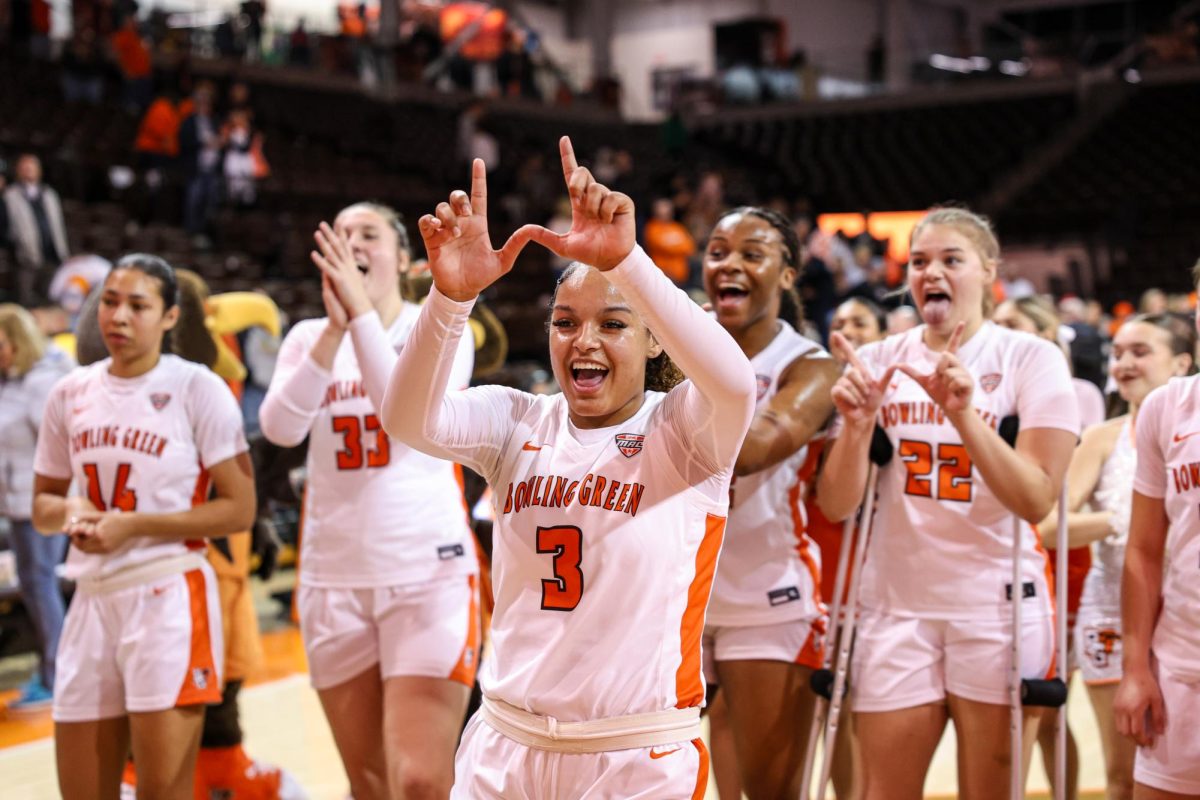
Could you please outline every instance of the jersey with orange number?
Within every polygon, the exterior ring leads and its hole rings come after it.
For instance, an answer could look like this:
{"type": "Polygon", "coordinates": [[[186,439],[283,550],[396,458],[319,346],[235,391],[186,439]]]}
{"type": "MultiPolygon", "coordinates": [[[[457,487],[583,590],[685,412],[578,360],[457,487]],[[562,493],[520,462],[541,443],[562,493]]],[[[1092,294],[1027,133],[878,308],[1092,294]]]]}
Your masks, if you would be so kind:
{"type": "MultiPolygon", "coordinates": [[[[152,370],[138,378],[122,379],[108,374],[109,359],[72,371],[57,384],[48,400],[39,435],[34,471],[47,477],[73,480],[76,491],[102,511],[166,513],[185,510],[207,498],[207,468],[247,451],[241,412],[229,388],[210,370],[166,354],[152,370]]],[[[205,547],[203,542],[173,542],[141,537],[127,541],[111,554],[85,554],[71,547],[67,570],[71,577],[108,575],[128,566],[205,547]]]]}
{"type": "MultiPolygon", "coordinates": [[[[425,455],[389,438],[367,393],[350,334],[345,335],[323,386],[304,387],[323,396],[309,432],[300,579],[308,586],[329,588],[393,585],[477,573],[478,565],[463,499],[458,469],[452,463],[425,455]]],[[[324,328],[325,320],[305,320],[291,329],[282,345],[272,391],[306,358],[324,328]]],[[[454,361],[452,388],[465,388],[473,366],[473,339],[465,336],[454,361]]],[[[417,316],[419,307],[406,302],[400,315],[386,333],[391,347],[401,348],[417,316]]]]}
{"type": "MultiPolygon", "coordinates": [[[[880,471],[876,517],[863,577],[863,605],[895,613],[951,619],[987,618],[1006,615],[1012,588],[1012,516],[981,478],[957,430],[919,384],[897,370],[885,393],[878,419],[893,446],[893,459],[880,471]]],[[[997,430],[1003,417],[1019,415],[1021,429],[1054,428],[1078,433],[1078,412],[1065,355],[1051,344],[1030,335],[1008,331],[989,322],[958,349],[957,357],[974,379],[972,402],[982,421],[997,430]]],[[[858,354],[869,370],[881,375],[889,365],[906,363],[923,372],[932,372],[940,355],[922,344],[923,326],[863,348],[858,354]]],[[[1032,526],[1021,523],[1023,574],[1019,595],[1037,607],[1028,609],[1030,615],[1051,613],[1045,553],[1032,526]]]]}

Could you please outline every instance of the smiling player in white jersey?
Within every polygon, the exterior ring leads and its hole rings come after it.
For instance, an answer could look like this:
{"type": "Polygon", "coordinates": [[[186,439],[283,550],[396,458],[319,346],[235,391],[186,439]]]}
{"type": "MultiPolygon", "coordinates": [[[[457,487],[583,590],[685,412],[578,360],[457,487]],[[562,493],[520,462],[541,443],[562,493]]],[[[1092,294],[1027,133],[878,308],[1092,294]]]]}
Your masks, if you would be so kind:
{"type": "MultiPolygon", "coordinates": [[[[832,392],[842,422],[818,483],[818,502],[831,521],[848,517],[861,499],[866,479],[870,441],[877,421],[891,441],[895,455],[879,472],[876,519],[862,577],[862,617],[858,629],[853,662],[855,730],[862,747],[866,799],[921,797],[925,774],[948,718],[954,720],[959,752],[959,790],[964,796],[989,797],[1007,795],[1011,759],[1027,755],[1010,753],[1008,656],[1012,638],[1010,597],[1025,604],[1021,644],[1023,677],[1045,677],[1053,664],[1052,606],[1048,563],[1032,525],[1022,526],[1021,586],[1012,587],[1012,514],[1032,523],[1042,521],[1055,501],[1078,433],[1078,414],[1066,361],[1049,342],[1001,328],[985,320],[1000,249],[986,220],[963,209],[936,209],[915,226],[911,241],[907,283],[925,322],[921,326],[855,352],[841,336],[833,336],[833,347],[851,364],[832,392]],[[1021,429],[1014,449],[1000,439],[998,423],[1010,415],[1019,415],[1021,429]]],[[[1025,711],[1030,746],[1039,711],[1025,711]]]]}
{"type": "MultiPolygon", "coordinates": [[[[418,316],[418,307],[401,299],[399,282],[409,263],[408,237],[395,211],[375,203],[360,203],[341,210],[332,228],[322,223],[313,257],[318,266],[343,268],[356,281],[344,283],[340,299],[327,278],[322,287],[328,318],[299,322],[288,334],[259,417],[265,437],[287,447],[309,439],[298,604],[311,677],[329,721],[356,799],[396,796],[445,796],[452,781],[452,760],[479,658],[478,564],[455,466],[392,440],[383,430],[378,411],[388,375],[418,316]],[[342,301],[357,309],[351,325],[342,301]]],[[[465,388],[473,367],[473,345],[468,336],[447,358],[455,388],[465,388]]]]}
{"type": "Polygon", "coordinates": [[[735,464],[735,482],[731,488],[729,522],[710,603],[705,634],[705,656],[727,706],[743,790],[751,799],[798,795],[806,741],[797,731],[807,732],[814,696],[807,685],[813,669],[820,666],[826,614],[820,597],[820,555],[805,531],[804,490],[799,477],[810,439],[822,428],[834,409],[829,393],[841,369],[820,346],[800,335],[781,312],[786,296],[792,322],[800,309],[793,287],[801,254],[799,241],[787,219],[767,209],[744,206],[720,218],[703,253],[704,284],[718,321],[736,339],[755,371],[758,391],[756,415],[735,464]]]}
{"type": "Polygon", "coordinates": [[[60,790],[64,798],[116,797],[129,749],[138,763],[139,791],[153,797],[190,798],[205,704],[221,700],[222,632],[215,578],[203,555],[205,538],[248,529],[255,513],[254,487],[240,412],[231,392],[211,371],[163,352],[166,335],[179,319],[175,273],[161,258],[136,253],[120,260],[104,281],[97,317],[110,357],[66,375],[52,390],[42,422],[35,461],[33,524],[45,534],[66,530],[71,539],[66,574],[77,582],[59,646],[53,714],[60,790]],[[73,482],[81,495],[67,497],[73,482]],[[207,501],[210,480],[216,495],[207,501]]]}
{"type": "MultiPolygon", "coordinates": [[[[1137,431],[1137,463],[1122,588],[1123,674],[1115,702],[1117,730],[1138,743],[1134,774],[1134,799],[1155,800],[1200,797],[1200,512],[1200,375],[1172,378],[1167,385],[1154,390],[1142,404],[1137,431]]],[[[1193,281],[1200,285],[1200,262],[1193,271],[1193,281]]]]}
{"type": "Polygon", "coordinates": [[[485,704],[469,725],[457,756],[454,798],[702,798],[707,781],[707,755],[699,736],[699,709],[705,697],[700,652],[704,615],[725,521],[731,470],[753,411],[753,373],[734,341],[665,277],[635,244],[633,206],[628,197],[604,188],[577,164],[565,137],[560,150],[574,217],[570,232],[562,235],[526,225],[497,253],[487,239],[485,165],[474,161],[471,197],[460,191],[420,221],[435,285],[390,381],[382,411],[385,426],[394,436],[434,454],[461,459],[489,479],[496,497],[493,648],[480,674],[485,704]],[[448,354],[456,348],[475,297],[512,267],[518,250],[530,239],[581,263],[568,268],[555,293],[550,324],[551,363],[564,393],[548,398],[493,386],[448,394],[448,354]],[[667,393],[652,390],[668,351],[690,378],[667,393]]]}

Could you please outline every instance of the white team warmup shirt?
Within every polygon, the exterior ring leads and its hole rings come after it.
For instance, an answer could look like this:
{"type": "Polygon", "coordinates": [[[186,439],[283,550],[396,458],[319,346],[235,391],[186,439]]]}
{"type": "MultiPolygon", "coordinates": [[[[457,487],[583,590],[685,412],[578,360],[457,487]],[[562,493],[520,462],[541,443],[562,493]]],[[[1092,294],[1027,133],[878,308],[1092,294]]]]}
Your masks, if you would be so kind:
{"type": "MultiPolygon", "coordinates": [[[[894,448],[892,460],[879,471],[876,515],[862,580],[863,608],[899,615],[949,620],[1006,619],[1011,612],[1008,600],[1012,575],[1012,512],[1005,508],[976,472],[955,428],[918,384],[898,371],[886,391],[878,419],[894,448]]],[[[1018,413],[1022,430],[1047,427],[1079,433],[1078,406],[1065,357],[1052,343],[984,321],[981,329],[958,349],[957,357],[975,380],[972,403],[985,422],[996,428],[1004,417],[1018,413]]],[[[924,372],[932,372],[941,354],[923,345],[923,325],[858,350],[859,359],[878,377],[892,364],[907,363],[924,372]]],[[[1051,614],[1050,565],[1035,529],[1023,523],[1022,593],[1035,593],[1039,610],[1027,610],[1027,618],[1051,614]]]]}
{"type": "Polygon", "coordinates": [[[1166,385],[1153,390],[1140,407],[1137,424],[1137,463],[1133,488],[1147,497],[1162,499],[1169,521],[1162,592],[1162,604],[1153,635],[1152,648],[1160,664],[1178,681],[1188,684],[1200,683],[1200,517],[1196,510],[1200,505],[1200,376],[1172,378],[1166,385]]]}
{"type": "MultiPolygon", "coordinates": [[[[137,378],[121,378],[109,374],[110,358],[76,369],[59,381],[50,394],[38,439],[34,472],[56,479],[73,479],[80,493],[88,497],[98,509],[161,513],[182,512],[207,499],[208,469],[247,450],[241,413],[230,389],[211,370],[165,353],[154,368],[137,378]]],[[[105,579],[126,568],[205,549],[204,541],[168,541],[151,537],[134,537],[109,554],[89,554],[71,547],[65,575],[73,579],[105,579]]]]}
{"type": "Polygon", "coordinates": [[[540,397],[492,385],[448,394],[449,354],[458,346],[472,303],[456,303],[433,289],[391,381],[383,409],[386,428],[428,452],[464,462],[486,477],[494,490],[496,523],[493,570],[496,604],[491,633],[492,648],[479,676],[485,696],[536,714],[572,723],[702,705],[705,696],[699,651],[705,612],[725,521],[731,472],[753,411],[754,379],[748,362],[734,340],[662,274],[638,247],[607,275],[690,379],[666,394],[649,392],[634,417],[610,428],[582,430],[570,423],[565,396],[540,397]]]}
{"type": "MultiPolygon", "coordinates": [[[[409,448],[386,434],[376,412],[392,367],[419,314],[419,307],[408,302],[386,332],[374,310],[355,319],[337,351],[331,372],[320,368],[309,355],[327,322],[324,318],[301,321],[290,330],[281,347],[277,367],[260,412],[261,427],[268,439],[284,446],[296,445],[309,435],[300,574],[301,583],[312,588],[368,588],[398,585],[478,573],[478,564],[455,465],[409,448]]],[[[460,389],[468,384],[473,366],[473,340],[466,336],[447,357],[451,383],[460,389]]]]}
{"type": "MultiPolygon", "coordinates": [[[[778,464],[747,476],[739,477],[732,484],[728,527],[709,607],[708,624],[716,626],[754,626],[815,617],[824,612],[820,597],[820,552],[806,534],[806,515],[799,472],[809,452],[806,445],[778,464]]],[[[775,338],[750,361],[756,375],[757,389],[756,412],[767,406],[778,391],[780,376],[800,357],[830,358],[820,346],[801,335],[781,320],[775,338]]]]}

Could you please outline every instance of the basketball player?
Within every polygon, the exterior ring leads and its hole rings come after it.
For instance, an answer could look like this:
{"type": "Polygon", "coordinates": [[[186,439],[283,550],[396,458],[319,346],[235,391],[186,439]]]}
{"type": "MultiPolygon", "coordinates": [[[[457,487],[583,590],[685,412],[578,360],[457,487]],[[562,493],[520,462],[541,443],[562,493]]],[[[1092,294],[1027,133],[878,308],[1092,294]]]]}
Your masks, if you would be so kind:
{"type": "MultiPolygon", "coordinates": [[[[1134,744],[1116,733],[1113,702],[1121,675],[1122,643],[1120,609],[1120,584],[1127,538],[1136,458],[1134,437],[1140,407],[1149,393],[1172,378],[1192,373],[1196,338],[1190,326],[1169,315],[1133,316],[1123,324],[1114,337],[1109,372],[1122,399],[1129,404],[1129,412],[1085,431],[1068,469],[1068,540],[1071,549],[1095,543],[1096,558],[1084,584],[1075,632],[1077,657],[1097,720],[1106,766],[1108,800],[1128,800],[1133,792],[1134,744]],[[1090,510],[1081,510],[1085,502],[1090,502],[1090,510]]],[[[1057,513],[1039,527],[1055,547],[1059,545],[1049,537],[1057,534],[1057,513]]]]}
{"type": "Polygon", "coordinates": [[[499,252],[492,250],[487,231],[484,162],[474,161],[471,197],[458,190],[419,222],[435,285],[389,383],[382,412],[389,433],[432,454],[459,459],[485,476],[496,490],[494,569],[496,601],[490,656],[481,672],[484,706],[468,725],[457,758],[453,798],[702,798],[707,782],[707,754],[699,736],[699,710],[705,694],[700,652],[704,615],[724,528],[730,477],[754,408],[754,378],[750,366],[731,337],[660,272],[634,241],[634,207],[627,196],[608,190],[578,165],[566,136],[559,146],[573,214],[571,231],[558,235],[533,224],[520,229],[499,252]],[[554,293],[550,323],[550,359],[562,394],[538,397],[499,386],[447,393],[450,363],[476,296],[510,269],[521,247],[532,239],[571,262],[554,293]],[[660,392],[667,351],[691,379],[660,392]]]}
{"type": "MultiPolygon", "coordinates": [[[[301,321],[287,335],[259,418],[265,436],[277,445],[292,446],[309,437],[298,603],[309,668],[357,800],[396,797],[445,797],[453,780],[453,756],[478,662],[478,565],[454,465],[396,443],[383,431],[377,409],[398,348],[408,341],[419,307],[401,300],[400,281],[411,259],[407,234],[394,210],[374,203],[358,203],[340,211],[332,228],[324,223],[316,233],[315,263],[325,270],[337,265],[354,276],[356,284],[343,281],[341,300],[327,276],[322,281],[327,318],[301,321]],[[356,313],[351,326],[343,301],[356,313]]],[[[473,342],[468,336],[447,356],[454,387],[465,388],[473,365],[473,342]]]]}
{"type": "Polygon", "coordinates": [[[60,790],[65,798],[116,798],[129,747],[139,767],[138,797],[190,798],[205,704],[220,701],[221,627],[214,575],[203,556],[204,538],[247,529],[254,521],[255,497],[241,414],[229,389],[207,369],[164,352],[166,336],[178,320],[176,275],[168,264],[155,256],[135,254],[120,259],[103,284],[98,321],[110,357],[70,373],[53,389],[43,418],[35,464],[34,525],[44,533],[66,530],[71,540],[66,572],[77,585],[60,642],[53,712],[60,790]],[[210,479],[216,495],[205,503],[210,479]],[[67,496],[73,481],[81,495],[67,496]]]}
{"type": "Polygon", "coordinates": [[[808,685],[812,670],[820,666],[826,612],[820,598],[820,556],[806,534],[799,469],[805,460],[807,443],[824,425],[834,411],[829,393],[841,370],[820,346],[800,335],[780,312],[785,300],[793,323],[800,307],[793,288],[800,257],[800,242],[788,221],[774,211],[744,206],[719,219],[702,255],[704,284],[718,322],[733,336],[755,369],[757,384],[757,410],[733,471],[728,528],[709,606],[704,642],[706,661],[711,660],[728,709],[744,793],[752,799],[799,796],[806,736],[815,698],[808,685]]]}
{"type": "MultiPolygon", "coordinates": [[[[1146,396],[1137,418],[1137,462],[1121,593],[1122,677],[1114,703],[1118,732],[1133,739],[1138,745],[1134,771],[1134,799],[1156,800],[1200,797],[1200,583],[1196,572],[1200,557],[1200,436],[1200,376],[1176,377],[1146,396]]],[[[1193,280],[1200,285],[1200,264],[1193,270],[1193,280]]]]}
{"type": "MultiPolygon", "coordinates": [[[[1010,596],[1025,604],[1021,645],[1023,675],[1044,677],[1053,666],[1053,614],[1047,561],[1031,525],[1022,530],[1022,586],[1012,587],[1012,514],[1035,523],[1045,518],[1057,497],[1078,431],[1078,415],[1066,361],[1051,343],[986,322],[1000,249],[987,221],[962,208],[932,210],[913,230],[907,283],[925,324],[855,352],[841,335],[833,335],[834,351],[851,364],[832,392],[842,420],[818,484],[818,502],[831,520],[846,519],[861,500],[868,469],[868,448],[877,420],[893,445],[894,457],[879,473],[877,518],[864,569],[862,607],[853,661],[855,732],[862,748],[865,798],[920,798],[927,769],[948,718],[954,720],[958,744],[960,793],[974,798],[1007,796],[1011,759],[1029,756],[1009,752],[1009,703],[1010,596]],[[1021,429],[1014,449],[997,433],[1001,419],[1019,414],[1021,429]]],[[[1025,715],[1031,745],[1039,713],[1029,709],[1025,715]]]]}

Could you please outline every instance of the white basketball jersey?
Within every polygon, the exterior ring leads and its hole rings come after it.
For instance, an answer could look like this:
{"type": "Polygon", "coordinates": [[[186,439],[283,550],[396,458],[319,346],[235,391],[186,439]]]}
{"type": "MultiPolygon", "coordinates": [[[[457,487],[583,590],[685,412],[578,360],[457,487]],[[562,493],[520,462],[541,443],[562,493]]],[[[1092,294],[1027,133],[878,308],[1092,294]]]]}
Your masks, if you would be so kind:
{"type": "MultiPolygon", "coordinates": [[[[895,614],[944,619],[1008,618],[1012,576],[1012,512],[1005,508],[975,470],[959,434],[919,384],[897,371],[886,391],[878,418],[893,447],[893,458],[879,472],[877,508],[862,581],[864,607],[895,614]]],[[[972,401],[981,418],[995,429],[1006,416],[1019,414],[1021,429],[1054,428],[1079,434],[1078,407],[1065,356],[1048,341],[986,323],[958,350],[958,358],[975,380],[972,401]]],[[[931,374],[941,354],[927,349],[922,340],[924,325],[860,349],[859,357],[875,376],[882,375],[888,366],[904,363],[931,374]]],[[[1023,555],[1021,596],[1029,602],[1028,615],[1051,613],[1050,566],[1035,529],[1022,521],[1023,555]]]]}
{"type": "MultiPolygon", "coordinates": [[[[72,371],[57,384],[50,395],[38,439],[34,472],[56,479],[73,479],[77,492],[88,497],[97,509],[159,513],[183,512],[208,498],[208,469],[247,450],[240,409],[230,389],[210,370],[172,355],[163,355],[152,370],[135,378],[120,378],[109,374],[110,358],[72,371]]],[[[71,547],[67,563],[68,577],[106,577],[126,567],[205,548],[204,541],[182,542],[136,536],[109,554],[88,554],[71,547]]]]}
{"type": "MultiPolygon", "coordinates": [[[[807,457],[807,445],[778,464],[750,475],[736,478],[731,485],[728,526],[707,616],[709,625],[762,625],[818,616],[823,609],[820,599],[820,552],[806,534],[806,515],[799,472],[807,457]]],[[[751,359],[758,385],[756,412],[766,407],[778,391],[780,377],[795,360],[803,356],[829,357],[823,349],[780,320],[778,333],[765,349],[751,359]]]]}
{"type": "Polygon", "coordinates": [[[1160,663],[1177,679],[1186,683],[1200,683],[1200,511],[1200,376],[1171,378],[1167,385],[1154,390],[1142,404],[1137,421],[1137,465],[1133,489],[1146,496],[1163,499],[1169,523],[1162,591],[1162,605],[1151,645],[1160,663]]]}
{"type": "MultiPolygon", "coordinates": [[[[307,586],[329,588],[363,588],[403,584],[478,573],[478,562],[465,508],[458,468],[453,463],[425,455],[391,439],[383,429],[368,393],[349,333],[341,342],[325,386],[303,387],[324,397],[309,430],[307,474],[300,562],[301,580],[307,586]]],[[[306,359],[326,324],[325,319],[305,320],[293,327],[283,343],[272,390],[287,381],[296,364],[306,359]]],[[[387,331],[387,339],[397,351],[403,346],[418,315],[420,307],[408,302],[387,331]]],[[[468,383],[473,363],[473,340],[467,335],[457,352],[452,380],[459,389],[468,383]]]]}
{"type": "Polygon", "coordinates": [[[514,432],[497,455],[497,473],[487,476],[495,491],[496,527],[493,564],[496,605],[491,628],[492,646],[481,670],[481,686],[487,695],[532,712],[570,722],[702,705],[705,694],[699,650],[705,612],[725,524],[724,490],[711,499],[682,477],[676,455],[689,451],[678,423],[672,424],[681,390],[666,395],[647,391],[644,404],[634,417],[613,427],[580,431],[569,422],[566,398],[521,396],[514,432]]]}

